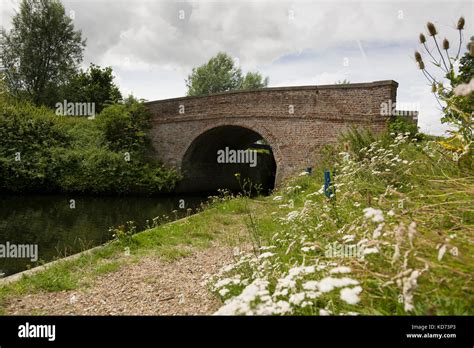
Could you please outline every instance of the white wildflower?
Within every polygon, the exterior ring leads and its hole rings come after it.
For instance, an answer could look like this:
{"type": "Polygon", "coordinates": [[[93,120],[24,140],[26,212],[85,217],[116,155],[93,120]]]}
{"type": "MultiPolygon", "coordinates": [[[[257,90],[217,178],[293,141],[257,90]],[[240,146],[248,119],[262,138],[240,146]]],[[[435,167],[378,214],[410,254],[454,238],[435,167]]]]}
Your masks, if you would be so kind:
{"type": "Polygon", "coordinates": [[[369,219],[369,218],[374,222],[383,222],[384,220],[383,213],[381,210],[372,208],[366,208],[362,211],[364,211],[364,216],[369,219]]]}
{"type": "Polygon", "coordinates": [[[342,273],[349,273],[351,272],[351,268],[345,266],[342,266],[331,269],[330,272],[331,274],[342,273]]]}
{"type": "Polygon", "coordinates": [[[364,248],[363,253],[365,255],[376,253],[380,252],[379,251],[376,247],[371,247],[373,248],[364,248]]]}
{"type": "Polygon", "coordinates": [[[288,214],[286,218],[287,221],[292,221],[296,219],[299,215],[299,212],[297,211],[292,211],[289,213],[288,214]]]}
{"type": "Polygon", "coordinates": [[[297,293],[290,296],[289,302],[297,306],[299,306],[304,299],[305,299],[305,293],[301,292],[299,293],[297,293]]]}
{"type": "Polygon", "coordinates": [[[283,196],[276,196],[272,199],[275,201],[279,201],[283,200],[283,196]]]}
{"type": "Polygon", "coordinates": [[[240,255],[241,253],[240,248],[238,247],[234,247],[233,250],[233,255],[236,257],[240,255]]]}
{"type": "Polygon", "coordinates": [[[293,209],[294,207],[294,202],[291,198],[288,202],[288,204],[282,204],[277,207],[281,208],[288,208],[293,209]]]}
{"type": "Polygon", "coordinates": [[[446,251],[446,247],[448,247],[444,244],[439,248],[438,255],[438,261],[441,261],[446,251]]]}
{"type": "Polygon", "coordinates": [[[357,287],[351,288],[345,288],[341,290],[340,295],[341,299],[348,303],[349,304],[357,304],[360,300],[359,296],[358,296],[362,290],[362,287],[358,286],[357,287]]]}
{"type": "Polygon", "coordinates": [[[379,224],[375,230],[374,230],[372,238],[375,239],[376,239],[381,236],[383,227],[384,227],[384,223],[380,223],[382,224],[379,224]]]}
{"type": "Polygon", "coordinates": [[[324,309],[320,309],[319,314],[321,316],[328,316],[332,314],[329,310],[324,309]]]}
{"type": "Polygon", "coordinates": [[[229,294],[229,289],[225,288],[222,288],[219,292],[219,293],[223,298],[228,292],[229,294]]]}
{"type": "Polygon", "coordinates": [[[318,288],[318,281],[310,280],[312,281],[308,281],[303,284],[303,289],[311,291],[319,289],[318,288]]]}
{"type": "Polygon", "coordinates": [[[225,315],[248,314],[256,314],[254,310],[253,311],[251,307],[251,303],[265,295],[268,295],[268,281],[261,279],[256,279],[243,290],[241,294],[228,300],[219,310],[214,313],[216,315],[225,315]]]}
{"type": "Polygon", "coordinates": [[[416,222],[412,221],[408,227],[408,234],[410,245],[413,246],[413,240],[416,233],[416,222]]]}
{"type": "Polygon", "coordinates": [[[397,243],[394,247],[395,249],[394,254],[392,258],[392,264],[399,260],[400,256],[400,249],[398,244],[397,243]]]}
{"type": "Polygon", "coordinates": [[[354,240],[355,239],[355,235],[344,235],[342,238],[342,240],[346,242],[350,242],[354,240]]]}
{"type": "Polygon", "coordinates": [[[271,257],[275,255],[274,253],[270,252],[266,252],[261,254],[258,256],[258,259],[263,259],[271,257]]]}
{"type": "Polygon", "coordinates": [[[411,311],[414,309],[413,300],[413,293],[417,286],[417,279],[420,275],[420,271],[416,270],[414,270],[409,277],[407,277],[403,278],[403,290],[404,308],[406,312],[411,311]]]}
{"type": "Polygon", "coordinates": [[[307,291],[309,292],[306,292],[306,297],[310,299],[314,299],[320,296],[320,292],[311,291],[307,291]]]}
{"type": "Polygon", "coordinates": [[[281,300],[279,301],[273,305],[273,310],[272,308],[273,314],[285,314],[291,312],[291,307],[289,303],[285,301],[281,300]]]}
{"type": "Polygon", "coordinates": [[[331,291],[335,288],[340,287],[344,287],[350,285],[359,285],[358,281],[349,278],[343,277],[345,278],[340,278],[326,277],[319,282],[318,286],[320,291],[324,293],[325,292],[327,292],[331,291]]]}

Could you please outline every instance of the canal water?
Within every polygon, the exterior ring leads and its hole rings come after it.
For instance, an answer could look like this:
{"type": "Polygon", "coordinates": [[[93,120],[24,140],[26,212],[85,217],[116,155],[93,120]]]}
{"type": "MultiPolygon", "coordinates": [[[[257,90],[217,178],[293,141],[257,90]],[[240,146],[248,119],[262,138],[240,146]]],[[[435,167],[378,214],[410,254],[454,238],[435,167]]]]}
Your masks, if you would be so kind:
{"type": "MultiPolygon", "coordinates": [[[[124,224],[128,221],[134,221],[137,226],[137,232],[145,229],[147,220],[151,221],[154,217],[166,215],[173,219],[184,217],[189,209],[195,210],[207,198],[200,196],[150,197],[73,197],[61,195],[29,195],[25,196],[11,195],[0,195],[0,277],[17,273],[45,262],[76,253],[104,243],[112,238],[109,228],[124,224]],[[33,261],[29,258],[11,257],[11,253],[6,252],[7,246],[10,250],[19,245],[29,244],[38,246],[37,261],[33,261]]],[[[30,250],[34,253],[34,247],[30,250]]]]}

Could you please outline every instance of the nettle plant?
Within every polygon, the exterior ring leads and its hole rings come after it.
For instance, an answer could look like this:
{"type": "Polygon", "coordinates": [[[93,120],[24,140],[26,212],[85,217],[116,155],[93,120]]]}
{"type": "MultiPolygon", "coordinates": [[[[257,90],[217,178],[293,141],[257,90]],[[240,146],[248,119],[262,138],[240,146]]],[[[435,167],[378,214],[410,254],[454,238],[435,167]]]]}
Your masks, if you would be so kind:
{"type": "Polygon", "coordinates": [[[448,150],[452,151],[454,160],[458,160],[463,156],[472,153],[473,140],[472,138],[474,98],[473,91],[474,82],[472,78],[472,68],[474,56],[474,37],[471,37],[467,46],[468,52],[461,56],[461,51],[463,44],[463,32],[466,20],[460,16],[455,29],[459,32],[459,42],[457,46],[452,52],[456,52],[455,56],[451,55],[450,49],[452,48],[449,40],[445,38],[438,43],[438,32],[434,24],[430,22],[427,23],[428,37],[420,32],[419,41],[422,46],[422,52],[429,57],[433,66],[440,70],[441,74],[431,73],[427,68],[420,52],[415,50],[415,59],[419,67],[431,86],[431,90],[443,111],[444,115],[442,122],[451,125],[454,129],[449,131],[450,137],[446,140],[440,141],[441,145],[448,150]]]}

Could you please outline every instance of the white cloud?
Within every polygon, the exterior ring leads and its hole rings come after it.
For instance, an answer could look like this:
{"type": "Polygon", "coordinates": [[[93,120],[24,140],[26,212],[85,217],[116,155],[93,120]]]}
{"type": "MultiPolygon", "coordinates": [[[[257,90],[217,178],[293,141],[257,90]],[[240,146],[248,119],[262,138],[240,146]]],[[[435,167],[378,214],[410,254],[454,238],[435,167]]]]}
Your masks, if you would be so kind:
{"type": "MultiPolygon", "coordinates": [[[[398,94],[399,100],[419,102],[421,106],[420,121],[423,130],[438,133],[443,130],[438,121],[440,114],[421,73],[417,70],[412,58],[413,52],[418,47],[417,38],[427,21],[434,21],[443,36],[447,35],[453,46],[457,39],[454,28],[460,14],[466,17],[466,33],[473,33],[473,2],[468,0],[438,1],[417,0],[379,1],[368,0],[312,1],[299,0],[293,1],[202,1],[98,0],[94,1],[64,0],[67,11],[74,11],[76,25],[87,39],[84,66],[92,62],[104,66],[112,66],[124,92],[134,91],[134,95],[152,100],[184,95],[185,89],[184,80],[194,66],[202,64],[219,51],[224,51],[238,58],[244,70],[258,70],[270,77],[270,86],[314,84],[326,84],[345,79],[355,82],[392,79],[400,83],[398,94]],[[342,65],[346,57],[349,65],[342,65]]],[[[19,0],[0,0],[0,24],[9,28],[9,20],[19,0]]]]}

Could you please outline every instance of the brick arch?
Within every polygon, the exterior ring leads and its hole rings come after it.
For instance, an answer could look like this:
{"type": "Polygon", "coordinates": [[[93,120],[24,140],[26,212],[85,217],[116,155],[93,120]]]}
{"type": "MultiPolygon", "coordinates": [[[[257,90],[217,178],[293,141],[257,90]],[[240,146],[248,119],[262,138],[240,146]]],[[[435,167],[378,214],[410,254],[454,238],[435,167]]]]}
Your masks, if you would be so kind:
{"type": "Polygon", "coordinates": [[[251,182],[261,184],[264,191],[271,190],[275,187],[279,165],[276,160],[278,155],[281,160],[281,155],[276,153],[271,149],[270,157],[263,154],[257,154],[257,166],[253,167],[246,164],[235,164],[223,165],[216,162],[217,151],[227,146],[233,149],[245,149],[259,139],[265,139],[270,147],[272,147],[272,135],[267,131],[258,131],[263,127],[251,127],[235,118],[232,122],[227,119],[196,129],[180,151],[180,170],[184,177],[176,189],[180,192],[212,192],[220,188],[226,188],[232,190],[239,190],[239,185],[234,176],[237,172],[242,174],[242,178],[248,178],[251,182]],[[262,133],[266,134],[267,138],[262,133]]]}
{"type": "Polygon", "coordinates": [[[244,128],[256,133],[260,135],[264,139],[265,139],[272,149],[273,155],[275,159],[277,166],[277,176],[278,174],[278,168],[283,162],[283,158],[276,138],[267,127],[260,125],[253,127],[250,126],[245,122],[240,119],[225,118],[225,119],[213,121],[212,124],[207,125],[200,129],[195,132],[190,140],[189,139],[183,149],[182,153],[178,155],[181,160],[179,167],[181,167],[181,162],[185,155],[188,150],[195,141],[202,135],[211,130],[215,128],[229,126],[234,126],[244,128]]]}

